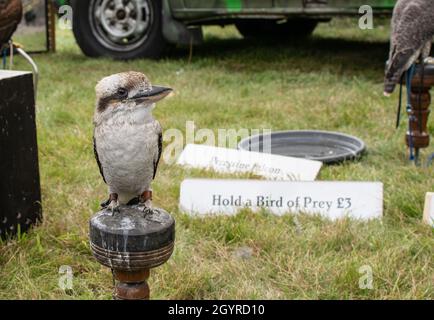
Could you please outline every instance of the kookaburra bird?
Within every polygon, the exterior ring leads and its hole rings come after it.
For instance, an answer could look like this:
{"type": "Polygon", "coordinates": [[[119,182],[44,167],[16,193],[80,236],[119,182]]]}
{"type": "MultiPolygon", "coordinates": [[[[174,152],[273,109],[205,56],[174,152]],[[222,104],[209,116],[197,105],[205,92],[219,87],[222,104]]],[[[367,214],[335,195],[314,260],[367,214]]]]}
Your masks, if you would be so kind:
{"type": "Polygon", "coordinates": [[[151,182],[155,177],[162,150],[162,130],[158,121],[154,119],[152,112],[156,103],[168,95],[173,89],[152,85],[144,74],[137,72],[126,72],[112,75],[101,80],[96,87],[96,95],[97,99],[94,117],[94,152],[102,176],[109,189],[109,199],[101,205],[114,211],[118,209],[119,204],[141,204],[146,208],[151,208],[152,193],[151,182]]]}
{"type": "Polygon", "coordinates": [[[434,33],[434,0],[399,0],[396,5],[393,13],[390,46],[390,51],[388,65],[386,69],[384,85],[384,95],[388,96],[394,91],[396,84],[400,83],[402,75],[419,59],[424,60],[429,56],[434,33]]]}

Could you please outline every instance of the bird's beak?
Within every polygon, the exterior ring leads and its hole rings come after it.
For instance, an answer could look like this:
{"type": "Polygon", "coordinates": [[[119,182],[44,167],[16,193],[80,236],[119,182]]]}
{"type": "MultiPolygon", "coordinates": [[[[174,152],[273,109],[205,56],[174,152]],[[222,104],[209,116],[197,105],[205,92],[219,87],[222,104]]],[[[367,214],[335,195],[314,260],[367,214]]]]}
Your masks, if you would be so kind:
{"type": "Polygon", "coordinates": [[[151,90],[140,92],[131,98],[131,99],[141,103],[144,102],[154,103],[160,101],[173,91],[172,89],[168,87],[156,86],[152,86],[151,90]]]}

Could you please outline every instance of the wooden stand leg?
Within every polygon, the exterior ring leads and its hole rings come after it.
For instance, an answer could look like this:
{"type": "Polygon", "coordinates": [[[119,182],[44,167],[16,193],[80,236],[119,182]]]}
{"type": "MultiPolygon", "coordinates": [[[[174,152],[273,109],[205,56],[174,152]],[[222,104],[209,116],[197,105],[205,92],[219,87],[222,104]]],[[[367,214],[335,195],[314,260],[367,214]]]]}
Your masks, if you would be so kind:
{"type": "Polygon", "coordinates": [[[144,270],[132,271],[113,270],[113,275],[116,282],[114,294],[114,300],[149,300],[150,294],[150,290],[147,281],[149,277],[150,273],[149,269],[142,269],[144,270]]]}
{"type": "Polygon", "coordinates": [[[419,95],[419,88],[412,88],[411,100],[412,108],[411,110],[407,112],[410,120],[410,124],[411,132],[407,130],[406,139],[407,146],[412,145],[414,149],[428,148],[430,141],[430,137],[427,128],[428,119],[430,112],[429,108],[431,101],[431,96],[429,90],[431,88],[423,88],[421,93],[419,95]],[[411,137],[412,141],[409,141],[411,137]]]}
{"type": "Polygon", "coordinates": [[[430,137],[427,126],[430,112],[431,97],[430,92],[431,87],[434,86],[433,67],[434,65],[427,63],[417,65],[415,75],[412,80],[410,98],[411,108],[407,112],[409,119],[408,129],[406,135],[406,143],[408,147],[414,150],[415,154],[415,163],[418,164],[419,153],[420,149],[429,147],[430,141],[430,137]]]}

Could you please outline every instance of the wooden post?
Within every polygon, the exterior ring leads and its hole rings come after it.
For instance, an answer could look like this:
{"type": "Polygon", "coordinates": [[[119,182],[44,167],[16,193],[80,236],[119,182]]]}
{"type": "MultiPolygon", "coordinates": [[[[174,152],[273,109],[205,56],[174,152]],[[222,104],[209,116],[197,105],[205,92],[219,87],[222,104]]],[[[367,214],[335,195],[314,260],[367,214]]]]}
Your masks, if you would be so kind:
{"type": "Polygon", "coordinates": [[[54,4],[53,1],[47,1],[46,5],[47,5],[46,11],[47,13],[47,39],[48,43],[47,44],[47,48],[49,52],[55,52],[56,50],[56,13],[56,9],[54,4]]]}
{"type": "Polygon", "coordinates": [[[407,110],[410,122],[409,129],[406,134],[406,143],[408,147],[412,147],[416,150],[416,154],[418,154],[420,149],[429,147],[430,142],[430,136],[428,130],[428,120],[430,112],[431,97],[430,90],[432,86],[434,86],[434,64],[425,64],[422,71],[422,64],[418,64],[416,67],[415,75],[412,81],[410,101],[411,101],[411,110],[407,110]]]}

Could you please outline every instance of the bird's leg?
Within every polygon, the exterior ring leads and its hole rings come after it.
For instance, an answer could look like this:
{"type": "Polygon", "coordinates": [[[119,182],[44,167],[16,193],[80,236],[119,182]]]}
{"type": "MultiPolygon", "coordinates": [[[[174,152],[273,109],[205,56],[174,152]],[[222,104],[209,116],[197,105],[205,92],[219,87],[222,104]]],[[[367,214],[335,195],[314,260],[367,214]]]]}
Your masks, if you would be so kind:
{"type": "Polygon", "coordinates": [[[150,190],[145,190],[139,197],[139,205],[145,206],[144,207],[143,211],[146,213],[152,210],[152,191],[150,190]]]}
{"type": "Polygon", "coordinates": [[[119,212],[119,207],[118,194],[116,193],[111,193],[109,197],[109,200],[110,202],[108,206],[108,209],[112,211],[112,215],[114,215],[115,212],[119,212]]]}
{"type": "Polygon", "coordinates": [[[152,191],[148,190],[146,190],[140,195],[139,199],[140,203],[148,207],[152,207],[152,191]]]}

